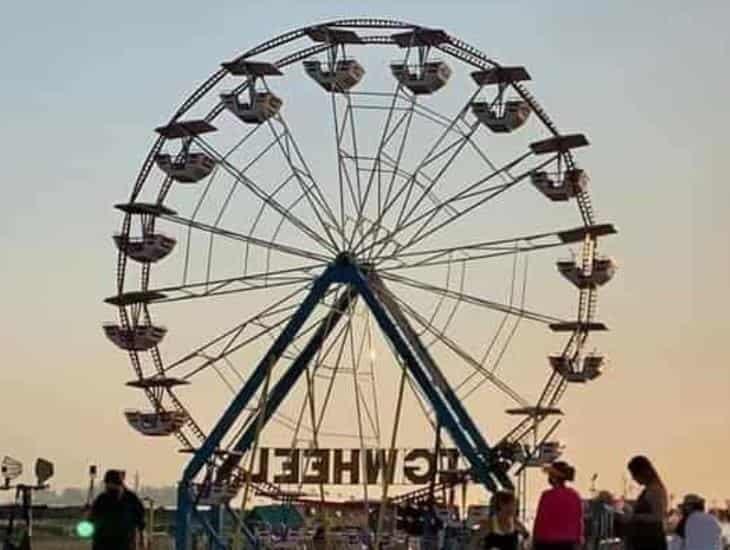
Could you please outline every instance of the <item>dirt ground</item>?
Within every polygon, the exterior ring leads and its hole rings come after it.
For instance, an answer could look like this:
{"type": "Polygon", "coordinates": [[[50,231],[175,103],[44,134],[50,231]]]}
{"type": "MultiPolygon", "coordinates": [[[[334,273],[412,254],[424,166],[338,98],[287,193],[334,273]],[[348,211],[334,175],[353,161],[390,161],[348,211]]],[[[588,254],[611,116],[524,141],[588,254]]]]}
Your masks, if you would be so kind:
{"type": "MultiPolygon", "coordinates": [[[[48,537],[34,537],[32,543],[33,550],[89,550],[91,546],[89,542],[73,539],[56,537],[52,538],[48,537]]],[[[166,537],[156,537],[152,542],[152,550],[172,550],[172,541],[166,537]]]]}

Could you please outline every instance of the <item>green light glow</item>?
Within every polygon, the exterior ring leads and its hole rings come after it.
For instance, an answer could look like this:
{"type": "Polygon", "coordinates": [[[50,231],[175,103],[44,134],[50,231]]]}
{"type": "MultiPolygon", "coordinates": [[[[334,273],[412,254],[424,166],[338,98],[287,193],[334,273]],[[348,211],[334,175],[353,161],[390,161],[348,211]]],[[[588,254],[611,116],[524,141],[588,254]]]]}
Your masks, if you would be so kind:
{"type": "Polygon", "coordinates": [[[81,520],[76,526],[76,533],[80,538],[87,539],[92,537],[94,533],[95,529],[93,523],[87,520],[81,520]]]}

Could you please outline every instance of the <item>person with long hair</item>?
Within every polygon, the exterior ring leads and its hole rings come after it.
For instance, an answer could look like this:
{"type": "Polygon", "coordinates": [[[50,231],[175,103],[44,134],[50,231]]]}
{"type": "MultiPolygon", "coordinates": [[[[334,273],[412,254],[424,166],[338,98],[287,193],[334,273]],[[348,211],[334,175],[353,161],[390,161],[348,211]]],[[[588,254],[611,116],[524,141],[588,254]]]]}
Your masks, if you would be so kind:
{"type": "Polygon", "coordinates": [[[656,469],[647,457],[639,455],[632,458],[628,464],[628,469],[634,481],[643,488],[632,509],[628,511],[626,519],[626,539],[630,550],[667,550],[667,541],[665,531],[665,522],[668,505],[668,497],[666,489],[656,469]]]}
{"type": "Polygon", "coordinates": [[[485,524],[481,525],[469,548],[488,550],[517,550],[520,546],[520,537],[527,538],[528,532],[517,517],[518,505],[515,495],[511,492],[499,491],[493,495],[490,505],[490,514],[485,524]]]}
{"type": "Polygon", "coordinates": [[[539,501],[533,529],[533,550],[576,550],[583,544],[584,534],[583,503],[577,491],[566,484],[575,480],[575,469],[567,463],[562,461],[556,461],[545,469],[551,487],[542,493],[539,501]]]}

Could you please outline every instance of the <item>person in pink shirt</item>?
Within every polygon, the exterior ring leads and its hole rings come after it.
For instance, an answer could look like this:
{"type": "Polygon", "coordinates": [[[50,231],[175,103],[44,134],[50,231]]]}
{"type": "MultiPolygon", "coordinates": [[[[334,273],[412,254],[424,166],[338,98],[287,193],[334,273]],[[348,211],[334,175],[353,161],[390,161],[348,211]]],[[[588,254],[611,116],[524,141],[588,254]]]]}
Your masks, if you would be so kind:
{"type": "Polygon", "coordinates": [[[580,548],[583,542],[583,503],[578,492],[565,484],[573,481],[575,477],[575,469],[567,463],[562,461],[557,461],[545,468],[551,487],[543,492],[538,503],[537,513],[533,529],[533,550],[574,550],[580,548]]]}

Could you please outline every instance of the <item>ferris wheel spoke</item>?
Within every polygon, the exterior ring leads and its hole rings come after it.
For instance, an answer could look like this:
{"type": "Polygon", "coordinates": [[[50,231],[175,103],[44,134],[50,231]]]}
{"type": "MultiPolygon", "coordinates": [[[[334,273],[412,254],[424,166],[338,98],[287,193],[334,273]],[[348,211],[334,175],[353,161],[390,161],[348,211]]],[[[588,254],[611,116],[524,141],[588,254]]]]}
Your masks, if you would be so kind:
{"type": "MultiPolygon", "coordinates": [[[[426,218],[422,224],[414,234],[397,252],[402,252],[433,235],[442,229],[506,192],[528,178],[533,172],[549,164],[553,159],[541,163],[536,167],[529,169],[514,177],[509,183],[496,187],[494,191],[487,194],[468,206],[463,208],[456,213],[446,217],[446,219],[431,225],[436,216],[443,207],[436,207],[411,220],[405,227],[412,225],[426,218]]],[[[463,199],[467,191],[465,190],[445,200],[444,204],[453,204],[463,199]]],[[[516,165],[532,153],[527,153],[511,163],[509,167],[516,165]]],[[[478,185],[482,184],[487,180],[483,179],[478,185]]],[[[491,176],[498,175],[494,172],[491,176]]],[[[473,188],[468,190],[473,193],[473,188]]]]}
{"type": "Polygon", "coordinates": [[[451,339],[443,333],[428,323],[428,320],[425,318],[403,300],[393,295],[393,298],[399,303],[401,307],[412,319],[435,337],[448,349],[464,361],[466,365],[477,371],[490,383],[499,390],[521,406],[526,406],[528,402],[516,391],[505,382],[485,368],[474,358],[451,339]]]}
{"type": "Polygon", "coordinates": [[[402,270],[449,265],[456,263],[466,264],[498,257],[534,252],[540,250],[565,246],[568,243],[560,242],[554,242],[535,244],[529,242],[524,244],[515,244],[511,246],[482,245],[476,244],[472,247],[468,246],[458,247],[451,249],[436,249],[427,251],[411,256],[412,260],[402,259],[397,255],[387,257],[380,260],[383,265],[379,268],[379,272],[396,272],[402,270]],[[396,265],[388,265],[389,262],[397,262],[396,265]]]}
{"type": "Polygon", "coordinates": [[[252,192],[252,194],[265,204],[271,207],[294,226],[298,228],[302,233],[316,242],[326,250],[333,252],[337,250],[336,243],[329,242],[322,237],[311,227],[300,218],[294,214],[277,200],[270,194],[266,192],[255,182],[221,155],[216,149],[205,140],[198,136],[194,140],[202,150],[216,160],[217,165],[221,167],[227,172],[240,184],[252,192]]]}
{"type": "MultiPolygon", "coordinates": [[[[370,197],[374,185],[377,181],[376,201],[377,205],[377,217],[381,219],[383,205],[388,203],[392,187],[395,180],[395,173],[392,174],[385,197],[383,197],[382,186],[382,168],[383,158],[387,156],[387,147],[401,129],[401,137],[397,147],[395,164],[396,168],[400,165],[413,116],[416,98],[401,95],[402,85],[398,83],[393,94],[383,94],[390,99],[390,103],[387,107],[375,106],[375,108],[387,111],[381,137],[372,162],[363,200],[356,219],[356,224],[348,244],[348,249],[352,247],[365,213],[365,207],[370,197]],[[395,113],[399,110],[396,106],[399,99],[406,97],[408,108],[394,121],[395,113]]],[[[364,240],[367,236],[366,232],[362,231],[359,239],[364,240]]]]}
{"type": "Polygon", "coordinates": [[[563,319],[520,308],[513,307],[506,304],[488,300],[466,293],[426,283],[402,276],[391,274],[382,274],[382,277],[391,281],[411,287],[422,291],[440,296],[443,296],[476,306],[524,318],[529,320],[546,324],[566,322],[563,319]]]}
{"type": "MultiPolygon", "coordinates": [[[[182,377],[183,380],[188,380],[219,361],[225,358],[247,346],[260,340],[260,338],[272,335],[274,331],[284,326],[295,315],[295,311],[290,315],[272,322],[266,322],[266,316],[260,316],[254,320],[250,321],[249,325],[259,327],[259,331],[245,339],[235,345],[229,345],[221,352],[217,355],[212,356],[204,362],[193,369],[182,377]]],[[[301,339],[313,331],[319,326],[316,322],[307,327],[303,328],[294,339],[293,342],[301,339]]],[[[298,304],[291,306],[291,310],[295,310],[298,304]]]]}
{"type": "MultiPolygon", "coordinates": [[[[393,233],[400,232],[400,226],[414,189],[416,185],[414,181],[425,168],[451,151],[451,156],[434,177],[436,181],[443,175],[461,151],[469,137],[463,136],[457,137],[455,141],[445,146],[441,146],[451,134],[459,119],[463,117],[468,110],[469,102],[467,103],[452,120],[450,124],[443,130],[431,146],[408,180],[395,192],[390,200],[385,203],[376,220],[376,224],[381,224],[390,210],[396,206],[402,197],[401,207],[394,226],[393,233]]],[[[364,244],[366,238],[370,236],[370,232],[366,232],[365,236],[358,241],[354,248],[359,250],[364,244]]],[[[362,250],[366,252],[383,242],[377,241],[362,250]]],[[[427,195],[435,183],[429,185],[423,194],[427,195]]],[[[473,132],[478,126],[473,125],[473,132]]]]}
{"type": "MultiPolygon", "coordinates": [[[[360,452],[364,454],[366,445],[365,441],[363,425],[363,417],[360,386],[358,378],[358,369],[361,355],[356,351],[356,347],[354,335],[355,331],[351,328],[349,332],[349,347],[351,362],[355,406],[357,425],[357,430],[360,448],[360,452]]],[[[363,489],[365,502],[367,503],[368,495],[367,480],[363,478],[363,489]]],[[[354,304],[350,304],[349,311],[348,323],[352,325],[354,310],[354,304]]]]}
{"type": "MultiPolygon", "coordinates": [[[[354,211],[359,210],[361,195],[356,192],[347,167],[347,161],[348,155],[344,148],[344,141],[347,134],[348,121],[350,121],[349,114],[351,107],[349,100],[344,109],[343,115],[340,120],[338,112],[337,94],[333,89],[330,93],[331,113],[332,111],[335,148],[337,159],[338,200],[340,213],[340,226],[343,230],[342,237],[342,246],[345,247],[347,242],[346,225],[348,216],[348,212],[345,188],[354,211]]],[[[359,173],[356,181],[359,186],[359,173]]]]}
{"type": "MultiPolygon", "coordinates": [[[[300,407],[292,438],[292,449],[296,447],[299,438],[299,434],[302,429],[309,431],[312,435],[312,442],[315,448],[319,448],[319,437],[325,435],[321,428],[322,416],[318,422],[316,399],[314,386],[316,373],[322,366],[325,359],[335,347],[338,339],[344,335],[343,346],[351,326],[349,321],[337,328],[334,338],[324,346],[320,346],[315,358],[313,367],[308,366],[305,371],[307,386],[307,391],[300,407]],[[303,422],[306,410],[310,411],[310,429],[303,422]]],[[[328,332],[331,328],[332,316],[324,320],[326,324],[324,330],[328,332]]],[[[335,379],[333,374],[327,391],[330,391],[335,379]]],[[[290,354],[291,361],[295,361],[298,355],[290,354]]],[[[349,315],[349,306],[344,313],[344,315],[349,315]]],[[[323,409],[326,409],[326,401],[323,409]]]]}
{"type": "MultiPolygon", "coordinates": [[[[355,391],[356,407],[358,414],[358,431],[361,442],[365,436],[362,426],[363,422],[363,411],[365,417],[369,423],[374,435],[378,435],[375,421],[366,400],[361,387],[361,380],[362,374],[360,369],[365,350],[367,329],[367,323],[362,326],[362,332],[356,344],[355,337],[355,330],[350,330],[350,352],[354,390],[355,391]]],[[[376,415],[378,411],[374,411],[376,415]]]]}
{"type": "Polygon", "coordinates": [[[280,112],[274,119],[283,127],[282,135],[277,134],[271,121],[268,121],[272,134],[276,137],[280,150],[290,167],[292,174],[297,180],[311,208],[323,229],[327,234],[330,240],[336,242],[330,231],[330,225],[324,220],[325,215],[331,225],[342,239],[343,229],[339,224],[335,215],[327,201],[321,188],[315,179],[290,129],[280,112]]]}
{"type": "MultiPolygon", "coordinates": [[[[373,184],[377,179],[377,192],[378,214],[376,221],[376,226],[382,223],[384,214],[381,210],[382,188],[381,156],[387,145],[396,133],[403,120],[408,116],[408,125],[403,135],[399,150],[404,146],[411,120],[413,106],[416,102],[415,98],[409,98],[410,112],[405,114],[393,125],[393,121],[399,99],[404,89],[402,82],[398,80],[392,93],[389,97],[390,101],[379,143],[376,150],[374,163],[368,181],[365,194],[366,198],[369,197],[373,184]]],[[[348,245],[349,249],[357,248],[359,244],[352,246],[364,212],[364,206],[357,220],[357,224],[348,245]]],[[[404,64],[407,64],[413,50],[409,45],[404,54],[404,64]]],[[[364,242],[368,235],[369,231],[363,231],[360,237],[360,242],[364,242]]]]}
{"type": "Polygon", "coordinates": [[[407,188],[406,195],[402,203],[395,225],[397,227],[406,222],[411,215],[418,207],[426,196],[430,193],[461,152],[479,126],[478,122],[473,122],[465,132],[459,131],[458,126],[465,121],[465,116],[473,99],[472,96],[466,104],[448,124],[437,141],[418,166],[414,174],[413,179],[427,167],[437,162],[443,157],[447,158],[435,175],[427,188],[419,195],[414,204],[410,205],[411,196],[415,189],[413,183],[407,188]],[[457,137],[454,141],[440,148],[442,142],[446,140],[452,133],[456,133],[457,137]]]}
{"type": "MultiPolygon", "coordinates": [[[[472,101],[473,96],[447,124],[442,132],[415,170],[412,177],[394,198],[394,203],[398,199],[401,193],[405,191],[405,196],[395,223],[396,228],[404,221],[403,217],[408,208],[411,196],[414,190],[413,180],[427,167],[450,153],[452,154],[433,178],[433,183],[429,185],[428,190],[423,192],[414,207],[418,206],[422,199],[431,189],[447,170],[461,151],[471,135],[479,126],[473,123],[466,133],[460,132],[458,127],[462,123],[472,101]],[[440,146],[454,131],[459,136],[451,143],[443,147],[440,146]]],[[[423,114],[419,109],[418,113],[423,114]]]]}
{"type": "MultiPolygon", "coordinates": [[[[509,320],[513,320],[511,328],[508,331],[507,336],[503,341],[498,352],[489,369],[488,369],[493,375],[501,364],[505,354],[515,335],[523,318],[519,317],[510,319],[510,314],[505,314],[501,321],[497,330],[490,343],[481,358],[480,364],[485,365],[489,362],[490,356],[509,320]]],[[[483,386],[487,379],[482,378],[473,386],[467,391],[460,394],[461,399],[467,399],[483,386]]],[[[455,387],[455,392],[458,392],[467,386],[479,373],[475,371],[468,376],[460,383],[455,387]]],[[[524,302],[525,294],[524,289],[525,277],[523,284],[521,303],[520,307],[524,307],[524,302]]]]}
{"type": "Polygon", "coordinates": [[[250,245],[263,248],[282,253],[325,263],[329,261],[327,257],[307,250],[291,246],[249,236],[233,231],[210,225],[176,215],[170,215],[164,214],[159,217],[169,221],[190,227],[219,236],[244,242],[250,245]]]}
{"type": "Polygon", "coordinates": [[[264,289],[270,289],[297,284],[307,285],[312,282],[314,275],[306,275],[309,271],[325,265],[323,264],[314,264],[303,267],[231,278],[172,286],[150,289],[150,292],[157,292],[163,294],[164,298],[156,299],[153,303],[163,303],[211,297],[228,294],[240,293],[264,289]],[[297,272],[302,275],[296,276],[297,272]],[[228,288],[232,286],[237,288],[228,288]]]}
{"type": "Polygon", "coordinates": [[[284,314],[288,314],[282,322],[286,322],[293,314],[294,310],[299,306],[299,302],[291,302],[296,296],[302,293],[304,289],[299,289],[270,305],[270,306],[201,345],[196,347],[193,351],[174,361],[163,368],[163,373],[168,373],[173,369],[177,368],[184,364],[205,354],[211,355],[208,350],[226,341],[221,353],[216,359],[223,358],[247,345],[276,327],[267,327],[261,332],[249,337],[241,343],[240,338],[244,335],[244,331],[250,327],[255,326],[263,320],[284,314]]]}
{"type": "MultiPolygon", "coordinates": [[[[294,431],[292,447],[296,445],[299,433],[303,429],[311,433],[316,446],[320,435],[325,436],[334,434],[321,431],[321,421],[317,422],[317,417],[314,387],[314,382],[317,372],[323,365],[329,355],[335,348],[339,339],[343,337],[343,342],[347,341],[345,337],[350,328],[348,322],[335,329],[335,336],[326,340],[318,350],[312,366],[308,366],[305,372],[307,379],[307,392],[300,408],[296,422],[292,422],[294,426],[294,431]],[[310,428],[303,424],[304,414],[307,408],[310,410],[310,428]]],[[[323,320],[321,319],[312,324],[312,329],[322,327],[322,323],[327,324],[324,328],[326,332],[331,331],[334,318],[331,314],[323,320]]],[[[283,357],[292,361],[296,361],[301,350],[292,342],[296,350],[296,354],[286,350],[283,357]]],[[[333,300],[332,307],[336,307],[338,292],[333,292],[333,300]]],[[[334,382],[335,376],[333,375],[330,381],[330,389],[334,382]]]]}
{"type": "Polygon", "coordinates": [[[471,131],[471,125],[467,122],[465,118],[458,118],[455,124],[452,123],[454,119],[430,107],[424,103],[418,103],[415,110],[416,114],[422,118],[438,125],[444,128],[450,128],[451,132],[464,137],[471,131]]]}
{"type": "MultiPolygon", "coordinates": [[[[482,364],[486,364],[492,356],[492,352],[496,349],[497,343],[502,333],[508,325],[508,321],[512,321],[512,325],[508,332],[507,336],[503,341],[500,349],[492,363],[490,370],[494,373],[500,366],[507,350],[518,329],[523,318],[522,317],[512,318],[509,314],[505,314],[495,334],[486,349],[482,357],[482,364]]],[[[524,256],[521,285],[517,286],[518,272],[518,257],[516,254],[513,259],[509,304],[511,306],[519,299],[519,309],[525,309],[529,256],[524,256]],[[515,295],[519,291],[519,298],[515,295]]]]}
{"type": "MultiPolygon", "coordinates": [[[[415,174],[422,172],[427,167],[438,162],[441,158],[446,158],[446,160],[427,186],[415,200],[414,204],[410,204],[411,197],[415,191],[416,186],[415,181],[415,175],[412,179],[411,184],[402,203],[395,225],[397,227],[406,224],[410,218],[452,165],[469,142],[472,134],[477,130],[478,124],[474,122],[468,134],[459,137],[438,151],[428,157],[420,164],[418,169],[415,174]]],[[[447,131],[452,129],[450,126],[447,131]]],[[[463,116],[462,112],[459,116],[463,116]]]]}
{"type": "MultiPolygon", "coordinates": [[[[357,191],[358,202],[356,219],[358,219],[363,211],[368,198],[368,191],[363,196],[363,191],[361,179],[361,171],[359,157],[359,152],[355,122],[355,115],[352,106],[352,99],[350,93],[343,93],[347,103],[346,117],[347,115],[350,131],[350,145],[352,149],[355,177],[355,184],[357,191]]],[[[358,228],[354,226],[353,231],[353,236],[357,232],[358,228]]],[[[353,237],[350,237],[348,246],[353,237]]]]}
{"type": "MultiPolygon", "coordinates": [[[[189,379],[221,360],[226,360],[232,354],[258,341],[263,337],[271,336],[273,332],[289,321],[299,306],[299,301],[290,302],[305,290],[299,289],[272,304],[267,308],[202,345],[164,368],[162,373],[167,373],[171,370],[198,358],[206,358],[204,362],[194,367],[182,379],[189,379]],[[224,342],[225,343],[222,349],[218,352],[207,351],[224,342]],[[243,333],[253,327],[258,330],[252,334],[243,333]],[[271,318],[276,318],[275,322],[267,322],[271,318]]],[[[307,329],[303,329],[298,338],[316,328],[316,323],[307,329]]],[[[325,297],[333,294],[335,290],[329,290],[325,297]]],[[[295,340],[292,345],[297,345],[295,340]]]]}
{"type": "Polygon", "coordinates": [[[313,176],[299,146],[281,112],[278,112],[273,118],[282,128],[281,134],[277,133],[273,126],[272,119],[267,121],[269,127],[280,148],[283,155],[291,169],[317,218],[330,239],[334,241],[327,224],[323,220],[322,212],[328,217],[329,221],[339,234],[344,230],[338,225],[337,220],[319,185],[313,176]]]}
{"type": "MultiPolygon", "coordinates": [[[[450,213],[448,220],[456,220],[469,210],[482,205],[518,183],[528,176],[531,171],[526,171],[520,179],[514,179],[508,183],[495,186],[487,186],[491,191],[476,203],[462,210],[458,210],[455,205],[469,195],[479,190],[483,191],[485,184],[491,184],[492,180],[506,173],[532,155],[528,152],[513,160],[473,183],[468,185],[461,191],[441,200],[440,203],[425,212],[394,229],[392,236],[401,233],[420,222],[423,222],[417,233],[422,232],[437,215],[443,211],[448,209],[450,213]]],[[[370,249],[379,244],[382,252],[388,243],[387,239],[382,239],[372,244],[370,249]]],[[[399,254],[405,250],[406,245],[396,246],[394,253],[399,254]]],[[[408,248],[417,242],[412,236],[407,243],[408,248]]],[[[433,188],[431,184],[429,191],[433,188]]]]}
{"type": "MultiPolygon", "coordinates": [[[[343,325],[343,329],[340,333],[339,342],[339,346],[334,345],[337,341],[336,339],[330,348],[330,350],[337,349],[334,364],[334,368],[319,410],[317,418],[317,430],[320,431],[326,415],[326,412],[330,403],[333,392],[336,379],[340,371],[349,335],[352,329],[352,323],[348,322],[343,325]]],[[[326,354],[322,359],[326,359],[326,354]]]]}
{"type": "MultiPolygon", "coordinates": [[[[375,157],[361,157],[361,159],[378,163],[377,169],[372,170],[378,173],[378,182],[382,178],[382,174],[391,174],[391,184],[396,176],[405,179],[411,179],[412,175],[399,168],[397,159],[393,159],[384,151],[381,157],[378,161],[375,157]]],[[[397,247],[401,244],[395,239],[391,238],[393,231],[381,223],[364,215],[360,215],[361,227],[368,226],[370,229],[369,234],[372,239],[374,245],[382,236],[384,241],[397,247]]],[[[430,192],[427,197],[433,206],[442,208],[453,214],[459,213],[452,205],[443,205],[440,199],[434,192],[430,192]]],[[[416,185],[416,186],[423,190],[430,181],[429,177],[424,173],[420,175],[426,182],[421,182],[419,177],[412,178],[416,185]]],[[[369,261],[374,260],[376,255],[372,247],[367,257],[369,261]]],[[[378,213],[381,212],[382,201],[378,198],[378,213]]],[[[388,186],[388,197],[392,187],[388,186]]],[[[361,237],[363,235],[361,228],[361,237]]]]}
{"type": "Polygon", "coordinates": [[[394,175],[406,178],[413,178],[414,183],[422,192],[426,193],[427,197],[433,206],[441,206],[455,213],[457,212],[452,205],[445,205],[439,196],[433,191],[428,190],[429,185],[433,183],[433,179],[425,173],[422,173],[418,176],[414,176],[399,167],[398,161],[385,154],[384,155],[383,165],[384,163],[394,175]],[[424,181],[420,181],[422,177],[424,181]]]}
{"type": "MultiPolygon", "coordinates": [[[[446,318],[440,326],[440,331],[445,333],[451,325],[455,317],[462,302],[458,300],[451,300],[452,303],[449,309],[448,305],[449,297],[445,294],[440,294],[437,299],[428,320],[431,325],[434,325],[438,316],[444,308],[447,308],[446,318]]],[[[466,263],[459,266],[459,273],[454,277],[458,279],[457,286],[459,291],[463,291],[466,280],[466,263]]],[[[447,267],[446,279],[445,283],[447,288],[451,288],[452,270],[458,267],[450,263],[447,267]]]]}
{"type": "Polygon", "coordinates": [[[400,118],[398,122],[395,126],[391,135],[394,136],[396,131],[400,128],[401,124],[405,121],[400,141],[394,158],[383,149],[378,159],[378,169],[380,170],[382,164],[386,164],[392,171],[388,185],[383,197],[381,186],[381,180],[379,180],[378,195],[378,204],[377,213],[378,217],[382,217],[384,205],[387,205],[390,201],[392,190],[398,175],[402,173],[400,169],[401,161],[406,149],[406,144],[413,119],[414,109],[416,102],[414,97],[410,103],[410,107],[400,118]]]}

